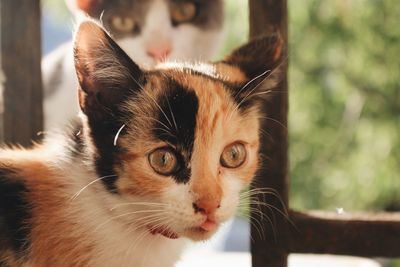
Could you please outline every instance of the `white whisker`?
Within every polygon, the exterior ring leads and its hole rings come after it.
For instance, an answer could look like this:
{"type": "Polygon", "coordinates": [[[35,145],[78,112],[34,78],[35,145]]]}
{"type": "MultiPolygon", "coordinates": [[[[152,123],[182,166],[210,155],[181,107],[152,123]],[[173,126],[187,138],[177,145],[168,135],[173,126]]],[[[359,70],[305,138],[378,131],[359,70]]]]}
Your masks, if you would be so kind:
{"type": "Polygon", "coordinates": [[[115,146],[117,145],[117,141],[119,136],[121,132],[124,128],[126,126],[124,123],[119,129],[116,134],[114,140],[113,145],[115,146]]]}
{"type": "Polygon", "coordinates": [[[91,185],[103,179],[114,177],[117,175],[106,175],[108,176],[104,176],[96,179],[92,181],[82,188],[75,194],[71,197],[71,201],[76,199],[83,191],[91,185]]]}

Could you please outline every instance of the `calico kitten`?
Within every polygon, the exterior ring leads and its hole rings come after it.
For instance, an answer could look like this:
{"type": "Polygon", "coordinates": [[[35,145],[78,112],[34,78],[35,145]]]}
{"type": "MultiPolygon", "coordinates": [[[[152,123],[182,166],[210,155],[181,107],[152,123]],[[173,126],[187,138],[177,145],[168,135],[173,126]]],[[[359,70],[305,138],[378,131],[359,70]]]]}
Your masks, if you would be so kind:
{"type": "Polygon", "coordinates": [[[251,182],[259,163],[259,136],[262,96],[276,85],[279,75],[275,70],[281,60],[282,41],[277,35],[257,39],[235,51],[223,61],[212,64],[165,64],[147,72],[134,63],[99,25],[88,20],[80,25],[75,38],[75,65],[79,83],[79,104],[82,111],[80,123],[66,135],[56,135],[30,150],[6,149],[0,151],[0,265],[32,267],[53,266],[142,266],[147,267],[172,266],[179,257],[186,240],[204,240],[210,238],[221,224],[233,216],[238,203],[240,190],[251,182]]]}
{"type": "MultiPolygon", "coordinates": [[[[143,67],[152,68],[161,60],[209,60],[215,54],[221,42],[223,19],[223,0],[103,0],[66,0],[68,5],[75,15],[79,17],[84,13],[93,18],[101,19],[106,29],[110,32],[121,47],[132,59],[143,67]]],[[[74,76],[72,54],[72,43],[66,43],[46,57],[42,63],[45,98],[44,109],[46,129],[52,129],[56,126],[62,126],[77,114],[78,108],[76,104],[77,95],[70,90],[77,87],[76,77],[74,76]]]]}

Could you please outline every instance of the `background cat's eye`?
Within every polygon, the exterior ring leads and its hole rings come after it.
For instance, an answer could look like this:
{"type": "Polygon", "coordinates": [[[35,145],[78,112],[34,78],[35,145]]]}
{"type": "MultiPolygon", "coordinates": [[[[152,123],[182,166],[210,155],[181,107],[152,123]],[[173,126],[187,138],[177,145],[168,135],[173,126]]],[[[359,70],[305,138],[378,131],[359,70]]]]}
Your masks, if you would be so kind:
{"type": "Polygon", "coordinates": [[[175,172],[179,169],[179,165],[178,160],[174,151],[172,148],[164,147],[165,148],[161,148],[157,149],[150,153],[148,158],[150,166],[154,169],[153,170],[159,174],[164,175],[170,175],[175,172]]]}
{"type": "Polygon", "coordinates": [[[227,146],[222,153],[220,159],[220,163],[223,167],[230,168],[236,168],[242,165],[246,159],[246,151],[245,146],[241,143],[234,143],[232,144],[227,146]]]}
{"type": "Polygon", "coordinates": [[[178,24],[188,22],[194,18],[196,14],[197,8],[195,3],[187,1],[173,1],[170,6],[171,19],[174,24],[178,24]]]}
{"type": "Polygon", "coordinates": [[[122,33],[126,33],[131,32],[134,30],[135,26],[135,22],[132,18],[125,16],[120,16],[114,15],[116,16],[112,16],[110,20],[111,24],[111,25],[114,29],[114,30],[118,31],[122,33]]]}

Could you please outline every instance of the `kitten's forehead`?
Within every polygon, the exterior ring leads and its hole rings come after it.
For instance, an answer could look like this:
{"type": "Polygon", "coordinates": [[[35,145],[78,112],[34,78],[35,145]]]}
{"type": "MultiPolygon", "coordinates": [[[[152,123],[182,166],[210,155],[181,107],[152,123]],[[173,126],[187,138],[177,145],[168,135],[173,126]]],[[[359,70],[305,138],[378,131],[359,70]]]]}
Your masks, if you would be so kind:
{"type": "Polygon", "coordinates": [[[234,116],[245,116],[238,108],[238,103],[234,96],[237,85],[235,81],[244,75],[233,67],[231,72],[239,75],[222,79],[218,71],[219,66],[203,64],[197,66],[186,64],[170,65],[165,65],[160,69],[147,72],[145,84],[139,98],[135,99],[128,103],[129,109],[134,110],[133,120],[135,125],[145,125],[145,122],[138,122],[138,118],[151,118],[151,123],[147,125],[153,138],[179,148],[184,155],[189,157],[193,151],[193,145],[196,138],[203,138],[211,136],[219,124],[223,124],[227,121],[235,122],[234,116]]]}

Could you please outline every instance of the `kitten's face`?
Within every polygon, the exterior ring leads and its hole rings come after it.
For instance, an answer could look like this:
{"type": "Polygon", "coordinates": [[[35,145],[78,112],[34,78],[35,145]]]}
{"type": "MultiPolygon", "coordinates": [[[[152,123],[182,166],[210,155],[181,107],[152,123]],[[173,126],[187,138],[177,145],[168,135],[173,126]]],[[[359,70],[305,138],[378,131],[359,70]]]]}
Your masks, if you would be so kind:
{"type": "Polygon", "coordinates": [[[67,0],[74,3],[82,10],[97,19],[101,18],[105,28],[111,33],[119,45],[135,62],[139,62],[142,67],[153,68],[157,63],[166,59],[171,60],[209,60],[215,53],[218,48],[222,34],[223,14],[222,0],[116,0],[112,1],[94,0],[67,0]]]}
{"type": "Polygon", "coordinates": [[[116,175],[103,181],[119,204],[111,210],[124,222],[146,229],[151,233],[173,238],[182,236],[197,240],[205,239],[211,236],[222,222],[234,215],[239,199],[239,191],[250,183],[258,167],[260,101],[258,94],[270,89],[276,82],[270,76],[262,89],[259,85],[261,77],[248,84],[250,79],[265,71],[276,67],[281,55],[281,41],[276,36],[262,39],[239,49],[224,61],[216,64],[191,66],[183,65],[165,65],[149,72],[143,71],[125,55],[121,49],[94,22],[85,22],[80,26],[75,43],[75,56],[77,73],[80,84],[80,104],[87,119],[87,126],[85,130],[93,145],[93,154],[97,171],[100,176],[116,175]],[[258,57],[263,60],[260,64],[253,60],[258,57]]]}
{"type": "Polygon", "coordinates": [[[175,70],[165,70],[148,75],[146,84],[136,98],[125,103],[129,115],[126,121],[126,134],[119,139],[119,144],[125,149],[121,164],[117,169],[119,179],[116,184],[118,191],[129,196],[142,196],[152,202],[168,204],[161,207],[168,229],[179,236],[183,235],[195,239],[203,239],[212,234],[219,224],[233,215],[238,202],[239,192],[253,177],[258,164],[258,111],[255,107],[242,113],[236,107],[231,96],[222,83],[212,81],[207,77],[186,74],[175,70]]]}

